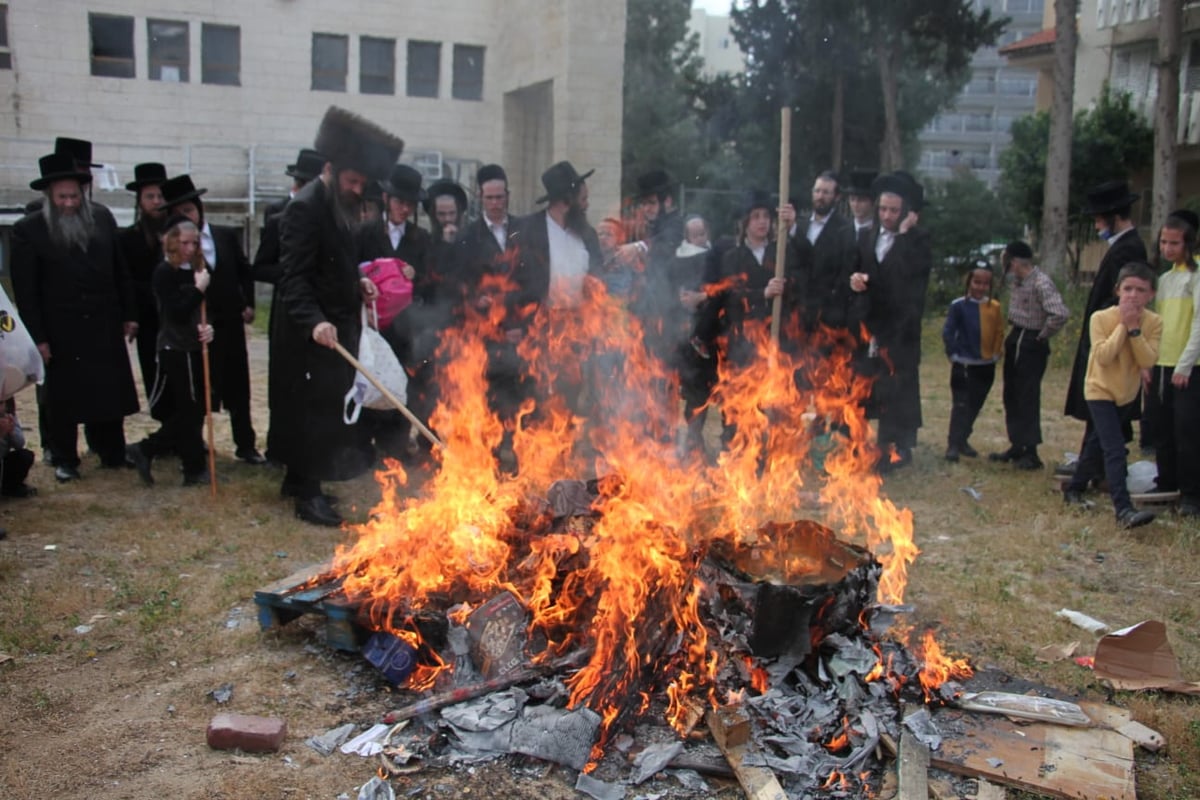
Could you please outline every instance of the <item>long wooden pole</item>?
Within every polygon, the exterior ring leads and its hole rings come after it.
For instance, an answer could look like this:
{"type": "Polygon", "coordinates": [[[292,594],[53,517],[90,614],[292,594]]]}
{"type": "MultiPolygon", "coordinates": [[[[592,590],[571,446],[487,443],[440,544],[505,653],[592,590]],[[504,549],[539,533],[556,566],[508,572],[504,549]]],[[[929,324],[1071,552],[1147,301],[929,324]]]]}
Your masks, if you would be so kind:
{"type": "Polygon", "coordinates": [[[333,347],[340,354],[378,390],[399,411],[406,417],[421,434],[437,447],[445,449],[445,444],[385,386],[351,354],[339,342],[334,342],[333,347]]]}
{"type": "MultiPolygon", "coordinates": [[[[208,342],[202,342],[202,362],[206,418],[208,457],[208,468],[210,480],[210,497],[217,498],[217,484],[215,466],[214,424],[213,420],[210,365],[208,342]]],[[[200,308],[200,326],[206,326],[206,301],[202,300],[200,308]]]]}
{"type": "MultiPolygon", "coordinates": [[[[779,203],[782,207],[787,203],[790,189],[790,167],[791,107],[783,107],[781,112],[780,164],[779,171],[779,203]]],[[[775,261],[775,278],[784,278],[788,231],[782,219],[778,219],[778,224],[775,261]]],[[[772,308],[771,337],[773,344],[778,345],[782,320],[782,295],[774,297],[772,308]]]]}

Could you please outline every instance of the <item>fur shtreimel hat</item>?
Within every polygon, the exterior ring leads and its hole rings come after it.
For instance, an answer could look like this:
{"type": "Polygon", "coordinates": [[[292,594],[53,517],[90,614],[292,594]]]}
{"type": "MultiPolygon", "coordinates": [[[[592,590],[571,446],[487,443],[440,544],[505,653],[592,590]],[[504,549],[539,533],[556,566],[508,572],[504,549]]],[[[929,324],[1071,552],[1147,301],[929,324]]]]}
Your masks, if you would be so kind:
{"type": "Polygon", "coordinates": [[[352,169],[373,180],[385,180],[403,150],[404,142],[369,120],[339,107],[331,106],[322,120],[314,144],[314,149],[326,157],[335,167],[352,169]]]}

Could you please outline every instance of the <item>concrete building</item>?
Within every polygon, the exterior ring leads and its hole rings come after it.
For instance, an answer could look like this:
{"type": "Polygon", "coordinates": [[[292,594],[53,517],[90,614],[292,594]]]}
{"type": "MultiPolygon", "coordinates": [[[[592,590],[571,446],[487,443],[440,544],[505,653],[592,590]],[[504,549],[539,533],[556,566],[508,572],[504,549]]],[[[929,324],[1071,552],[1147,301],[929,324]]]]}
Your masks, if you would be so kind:
{"type": "Polygon", "coordinates": [[[1009,130],[1014,119],[1034,111],[1037,82],[1037,70],[1011,65],[999,54],[998,49],[1042,30],[1044,0],[972,0],[977,10],[990,9],[994,17],[1009,17],[1011,21],[996,46],[984,48],[975,53],[971,62],[971,77],[950,108],[933,119],[919,135],[921,152],[918,171],[931,180],[947,180],[957,168],[967,167],[993,189],[999,179],[999,156],[1010,140],[1009,130]]]}
{"type": "Polygon", "coordinates": [[[95,159],[107,166],[96,174],[95,199],[114,207],[131,206],[133,197],[122,188],[139,161],[162,161],[172,174],[187,171],[210,192],[205,199],[229,213],[252,217],[263,200],[285,194],[289,184],[283,170],[301,146],[310,146],[322,114],[331,103],[358,112],[406,139],[405,161],[418,165],[429,177],[452,176],[470,189],[477,165],[494,161],[505,165],[511,178],[513,210],[527,212],[541,193],[540,174],[549,164],[568,158],[582,171],[597,168],[589,183],[595,218],[619,207],[625,3],[582,0],[444,0],[438,3],[293,0],[54,0],[11,0],[0,8],[0,204],[23,203],[32,196],[27,183],[37,176],[37,158],[51,150],[55,135],[92,139],[95,159]]]}
{"type": "Polygon", "coordinates": [[[731,18],[727,15],[718,15],[710,14],[702,8],[692,7],[688,31],[697,34],[699,42],[699,54],[704,60],[704,76],[711,77],[721,74],[739,74],[745,71],[745,57],[731,31],[731,18]]]}

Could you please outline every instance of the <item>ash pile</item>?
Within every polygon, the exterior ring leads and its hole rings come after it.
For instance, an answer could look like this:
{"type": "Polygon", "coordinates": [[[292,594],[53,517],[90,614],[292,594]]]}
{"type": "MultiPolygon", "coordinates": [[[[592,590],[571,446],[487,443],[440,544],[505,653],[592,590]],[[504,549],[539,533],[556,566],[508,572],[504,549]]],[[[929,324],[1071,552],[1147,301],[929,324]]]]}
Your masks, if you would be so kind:
{"type": "MultiPolygon", "coordinates": [[[[408,628],[418,637],[376,630],[363,647],[363,654],[390,682],[403,686],[432,664],[441,666],[425,691],[398,693],[411,702],[388,713],[383,722],[356,739],[348,751],[382,753],[386,772],[397,775],[430,767],[457,767],[517,754],[579,770],[577,789],[603,800],[646,794],[640,785],[670,777],[692,794],[708,795],[711,777],[744,779],[756,772],[777,782],[788,798],[878,795],[890,744],[900,740],[902,704],[923,702],[919,663],[902,644],[886,636],[896,615],[907,608],[876,605],[881,565],[867,549],[840,540],[832,530],[816,522],[769,523],[750,536],[711,539],[689,557],[698,590],[696,616],[705,631],[673,632],[680,610],[652,600],[635,623],[638,672],[624,676],[619,700],[598,712],[580,702],[572,679],[601,645],[586,630],[571,632],[571,648],[551,648],[545,629],[531,624],[530,612],[512,592],[502,590],[481,604],[426,606],[403,621],[392,619],[388,629],[408,628]],[[708,666],[707,675],[682,667],[698,661],[708,666]],[[686,653],[703,641],[704,654],[686,653]]],[[[553,534],[585,536],[595,484],[564,481],[551,488],[547,511],[553,534]]],[[[923,710],[906,720],[919,739],[936,746],[937,732],[923,710]]],[[[571,563],[562,563],[559,580],[570,580],[571,563]]],[[[612,686],[599,686],[595,695],[613,697],[612,686]]]]}

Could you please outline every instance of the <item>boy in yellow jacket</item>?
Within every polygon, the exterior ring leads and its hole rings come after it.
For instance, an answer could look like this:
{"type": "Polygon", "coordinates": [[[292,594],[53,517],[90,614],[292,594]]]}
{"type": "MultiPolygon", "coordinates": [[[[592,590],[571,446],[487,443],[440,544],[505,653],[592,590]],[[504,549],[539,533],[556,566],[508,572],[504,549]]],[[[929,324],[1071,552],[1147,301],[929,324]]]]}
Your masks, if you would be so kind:
{"type": "Polygon", "coordinates": [[[1156,274],[1146,263],[1132,262],[1119,271],[1116,288],[1117,304],[1094,313],[1088,322],[1092,345],[1087,364],[1084,395],[1092,422],[1073,476],[1064,489],[1064,502],[1075,505],[1085,505],[1083,494],[1091,480],[1102,475],[1106,478],[1119,527],[1127,529],[1147,524],[1155,519],[1152,512],[1134,509],[1127,487],[1127,454],[1121,423],[1131,413],[1138,394],[1142,370],[1152,367],[1157,360],[1162,333],[1162,319],[1146,307],[1155,296],[1156,274]]]}

